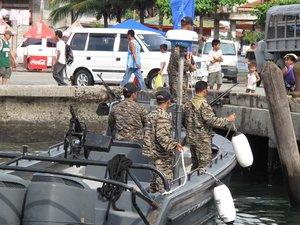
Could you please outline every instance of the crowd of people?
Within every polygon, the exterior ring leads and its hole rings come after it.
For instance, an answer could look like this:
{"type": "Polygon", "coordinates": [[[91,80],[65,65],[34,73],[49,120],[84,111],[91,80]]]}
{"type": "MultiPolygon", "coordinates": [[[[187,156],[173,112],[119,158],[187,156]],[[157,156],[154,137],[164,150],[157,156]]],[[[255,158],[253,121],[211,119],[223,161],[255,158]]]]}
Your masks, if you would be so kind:
{"type": "MultiPolygon", "coordinates": [[[[281,63],[281,59],[277,60],[277,63],[278,67],[282,70],[283,79],[285,87],[287,94],[289,94],[295,91],[296,89],[296,77],[300,75],[295,73],[294,68],[295,63],[299,60],[299,58],[296,54],[292,53],[289,53],[283,56],[283,63],[281,63]]],[[[254,43],[250,43],[250,47],[247,51],[246,58],[248,58],[248,66],[249,72],[245,83],[246,85],[246,93],[255,93],[255,91],[257,84],[261,80],[260,75],[261,71],[260,70],[258,74],[256,61],[254,52],[257,48],[257,45],[254,43]]]]}

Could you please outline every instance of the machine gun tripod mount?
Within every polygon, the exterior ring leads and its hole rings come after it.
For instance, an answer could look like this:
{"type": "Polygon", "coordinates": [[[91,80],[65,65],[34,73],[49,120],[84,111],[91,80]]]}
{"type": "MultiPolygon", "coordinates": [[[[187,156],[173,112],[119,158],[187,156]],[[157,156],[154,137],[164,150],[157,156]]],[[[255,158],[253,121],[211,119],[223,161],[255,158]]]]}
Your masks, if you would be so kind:
{"type": "Polygon", "coordinates": [[[75,113],[72,105],[70,105],[70,109],[71,117],[69,125],[69,129],[66,132],[64,138],[64,151],[65,149],[64,157],[67,158],[68,156],[68,149],[71,156],[72,154],[72,158],[78,158],[79,155],[82,150],[84,150],[84,145],[86,134],[87,133],[86,126],[85,124],[80,122],[77,117],[75,113]]]}

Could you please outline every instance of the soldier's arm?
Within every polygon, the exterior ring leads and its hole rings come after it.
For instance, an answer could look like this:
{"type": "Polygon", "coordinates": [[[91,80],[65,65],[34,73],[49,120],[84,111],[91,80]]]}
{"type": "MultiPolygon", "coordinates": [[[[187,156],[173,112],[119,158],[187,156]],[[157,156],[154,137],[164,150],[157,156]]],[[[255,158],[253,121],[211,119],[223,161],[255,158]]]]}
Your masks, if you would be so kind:
{"type": "Polygon", "coordinates": [[[184,72],[186,72],[190,71],[191,65],[191,59],[185,59],[184,62],[184,72]]]}
{"type": "Polygon", "coordinates": [[[172,138],[171,133],[171,131],[172,127],[169,119],[165,117],[161,117],[159,118],[158,118],[156,126],[156,135],[155,135],[158,142],[162,147],[164,149],[167,151],[172,151],[177,148],[177,144],[176,140],[172,138]]]}
{"type": "Polygon", "coordinates": [[[227,118],[216,117],[213,111],[213,110],[210,105],[206,102],[202,104],[201,109],[201,115],[206,124],[211,125],[209,126],[219,127],[223,127],[227,125],[229,121],[228,120],[227,118]]]}
{"type": "Polygon", "coordinates": [[[146,126],[147,120],[147,115],[149,114],[147,110],[143,107],[141,115],[141,120],[144,128],[146,126]]]}
{"type": "Polygon", "coordinates": [[[112,111],[110,115],[109,114],[108,123],[108,130],[107,135],[112,136],[113,134],[113,132],[115,128],[115,119],[113,111],[112,111]]]}

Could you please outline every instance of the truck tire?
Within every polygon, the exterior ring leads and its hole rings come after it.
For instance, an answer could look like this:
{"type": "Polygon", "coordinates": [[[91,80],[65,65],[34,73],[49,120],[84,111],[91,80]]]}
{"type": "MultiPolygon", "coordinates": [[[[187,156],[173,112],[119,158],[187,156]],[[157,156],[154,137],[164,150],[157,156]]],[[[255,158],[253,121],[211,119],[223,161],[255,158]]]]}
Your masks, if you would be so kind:
{"type": "Polygon", "coordinates": [[[158,73],[158,71],[151,71],[149,74],[147,85],[149,89],[153,89],[156,77],[157,77],[158,73]]]}

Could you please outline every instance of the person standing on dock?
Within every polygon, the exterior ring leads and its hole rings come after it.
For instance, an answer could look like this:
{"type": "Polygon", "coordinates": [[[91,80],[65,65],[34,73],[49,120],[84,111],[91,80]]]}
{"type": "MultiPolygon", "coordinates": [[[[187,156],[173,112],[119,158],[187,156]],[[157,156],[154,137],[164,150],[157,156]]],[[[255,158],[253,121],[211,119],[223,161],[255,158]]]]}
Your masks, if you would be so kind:
{"type": "Polygon", "coordinates": [[[287,93],[289,93],[295,91],[296,87],[296,80],[293,67],[295,63],[298,58],[297,55],[293,54],[294,53],[289,53],[284,56],[285,66],[282,70],[283,75],[284,79],[285,86],[287,93]]]}
{"type": "Polygon", "coordinates": [[[120,84],[120,86],[125,86],[133,73],[134,73],[136,78],[138,81],[138,85],[141,89],[145,89],[145,84],[143,76],[141,70],[141,58],[140,53],[141,47],[135,38],[135,34],[134,30],[131,29],[127,31],[127,38],[129,42],[128,46],[128,50],[127,63],[125,74],[124,73],[123,79],[120,84]]]}
{"type": "Polygon", "coordinates": [[[56,81],[59,87],[60,86],[64,86],[68,85],[64,82],[64,74],[66,63],[66,59],[65,55],[66,45],[64,41],[62,39],[63,34],[60,30],[56,30],[58,31],[55,31],[55,39],[58,41],[56,45],[56,58],[55,63],[53,67],[53,77],[56,81]]]}
{"type": "Polygon", "coordinates": [[[143,143],[144,132],[144,128],[146,124],[146,117],[148,113],[144,106],[137,103],[136,102],[137,97],[137,93],[140,89],[131,82],[128,82],[123,88],[123,93],[125,100],[119,103],[113,107],[108,120],[109,131],[109,135],[115,136],[115,140],[122,140],[143,143]]]}
{"type": "Polygon", "coordinates": [[[186,128],[187,134],[187,143],[190,144],[191,157],[192,161],[192,166],[191,170],[194,170],[198,168],[203,168],[210,162],[212,153],[212,138],[210,132],[210,127],[223,127],[234,121],[236,117],[235,114],[232,114],[226,118],[222,118],[216,117],[211,106],[210,106],[205,98],[208,92],[207,88],[208,84],[203,81],[198,81],[195,86],[195,91],[196,93],[192,100],[186,103],[184,107],[184,120],[186,128]]]}
{"type": "MultiPolygon", "coordinates": [[[[144,143],[143,150],[143,154],[151,158],[155,166],[165,175],[169,182],[173,180],[173,167],[174,151],[178,150],[180,153],[183,149],[182,145],[175,140],[172,136],[172,122],[169,115],[166,110],[168,109],[171,104],[171,96],[169,92],[165,90],[161,90],[156,93],[156,99],[158,104],[157,108],[148,115],[147,119],[147,123],[145,129],[144,143]]],[[[163,189],[163,185],[162,180],[158,178],[157,174],[153,174],[152,180],[150,186],[150,191],[154,193],[162,189],[163,189]]]]}
{"type": "Polygon", "coordinates": [[[260,81],[260,77],[256,71],[256,63],[254,62],[250,62],[248,65],[249,72],[247,76],[246,85],[246,93],[255,93],[257,81],[258,82],[260,81]]]}
{"type": "Polygon", "coordinates": [[[11,45],[9,41],[12,35],[14,34],[10,31],[8,29],[4,34],[4,38],[2,39],[1,37],[0,42],[0,77],[2,77],[2,85],[3,85],[7,86],[8,82],[8,80],[11,76],[12,70],[11,71],[11,66],[15,68],[17,64],[13,50],[12,51],[11,45]]]}
{"type": "Polygon", "coordinates": [[[213,89],[214,84],[216,83],[217,85],[217,90],[219,90],[222,84],[222,73],[221,62],[223,62],[222,52],[221,48],[221,44],[220,40],[216,39],[215,38],[212,42],[212,48],[213,48],[209,53],[208,72],[208,82],[210,89],[213,89]]]}

